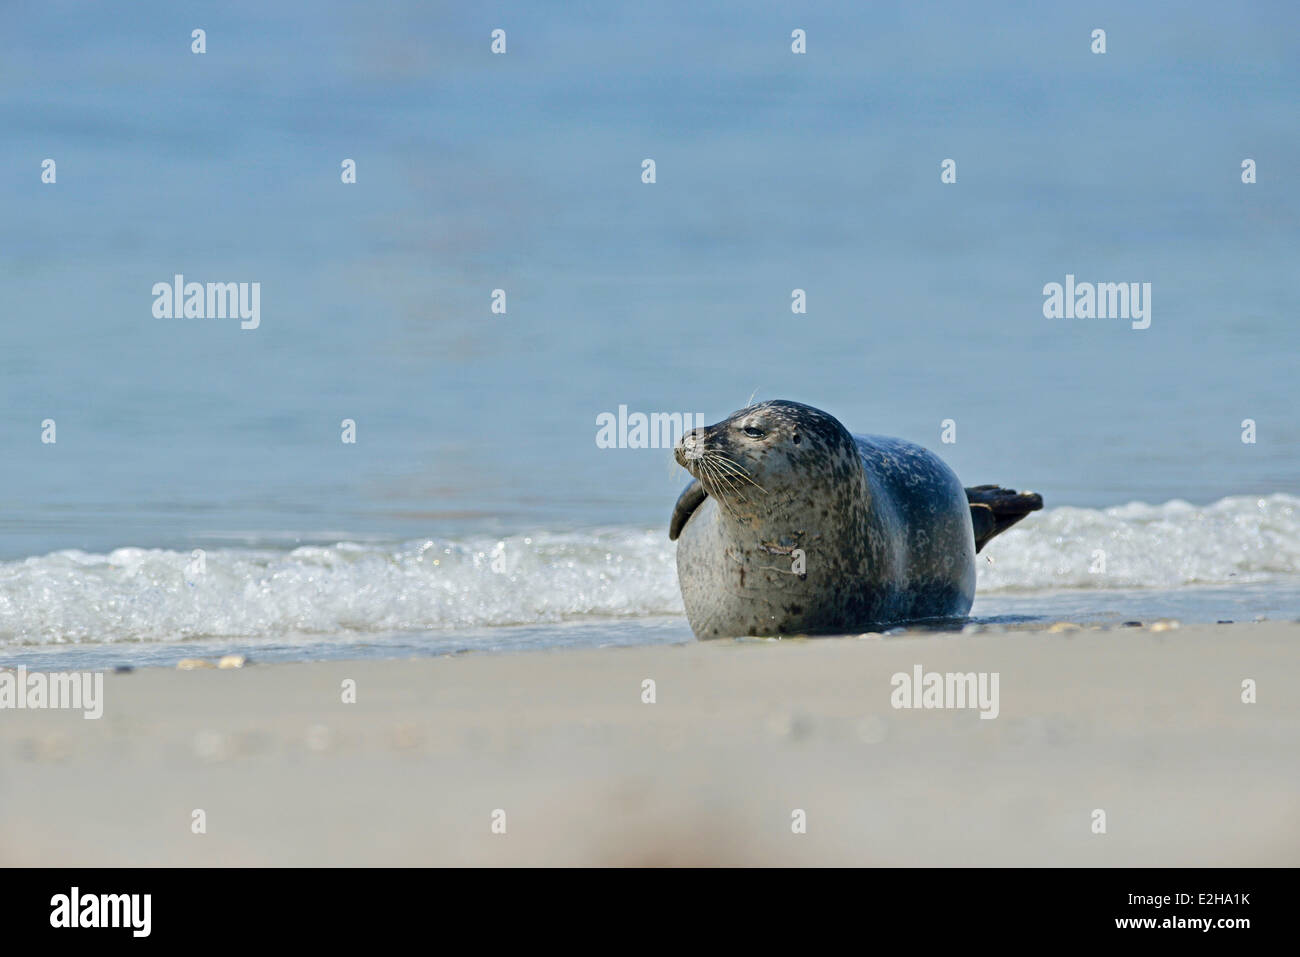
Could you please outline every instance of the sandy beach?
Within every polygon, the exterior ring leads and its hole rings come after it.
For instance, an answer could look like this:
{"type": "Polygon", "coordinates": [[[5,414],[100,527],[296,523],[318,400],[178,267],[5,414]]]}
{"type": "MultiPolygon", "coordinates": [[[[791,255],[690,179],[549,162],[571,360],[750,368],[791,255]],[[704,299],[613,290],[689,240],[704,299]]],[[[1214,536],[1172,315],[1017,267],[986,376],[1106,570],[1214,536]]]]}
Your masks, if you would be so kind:
{"type": "Polygon", "coordinates": [[[1295,865],[1300,863],[1300,699],[1300,624],[1268,622],[1176,628],[994,630],[976,634],[737,642],[375,661],[257,664],[229,670],[144,669],[104,675],[104,717],[86,721],[78,711],[0,710],[0,865],[1295,865]],[[923,672],[998,674],[997,717],[983,720],[977,709],[895,709],[891,678],[923,672]],[[1244,680],[1257,682],[1257,703],[1242,703],[1244,680]],[[355,682],[356,703],[342,701],[348,680],[355,682]],[[1097,809],[1105,812],[1105,833],[1094,833],[1097,809]],[[191,830],[200,809],[207,832],[191,830]]]}

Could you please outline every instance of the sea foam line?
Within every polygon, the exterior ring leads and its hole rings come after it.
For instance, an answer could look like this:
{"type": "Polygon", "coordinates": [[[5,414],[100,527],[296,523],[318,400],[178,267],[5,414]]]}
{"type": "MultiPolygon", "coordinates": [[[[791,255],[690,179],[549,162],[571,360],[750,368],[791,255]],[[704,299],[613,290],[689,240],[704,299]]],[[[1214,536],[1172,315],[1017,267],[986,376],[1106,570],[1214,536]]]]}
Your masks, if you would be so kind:
{"type": "MultiPolygon", "coordinates": [[[[611,528],[567,533],[542,531],[500,538],[425,539],[394,545],[344,543],[291,549],[229,548],[190,552],[127,547],[103,555],[70,550],[0,564],[0,643],[35,644],[116,641],[172,641],[191,638],[271,638],[288,634],[357,634],[558,622],[588,617],[633,618],[682,614],[672,546],[665,529],[611,528]]],[[[1300,497],[1277,494],[1264,497],[1229,497],[1206,507],[1175,500],[1161,505],[1132,504],[1103,510],[1061,507],[1034,514],[991,544],[978,558],[980,594],[1065,589],[1168,588],[1197,584],[1239,584],[1300,579],[1300,497]]]]}

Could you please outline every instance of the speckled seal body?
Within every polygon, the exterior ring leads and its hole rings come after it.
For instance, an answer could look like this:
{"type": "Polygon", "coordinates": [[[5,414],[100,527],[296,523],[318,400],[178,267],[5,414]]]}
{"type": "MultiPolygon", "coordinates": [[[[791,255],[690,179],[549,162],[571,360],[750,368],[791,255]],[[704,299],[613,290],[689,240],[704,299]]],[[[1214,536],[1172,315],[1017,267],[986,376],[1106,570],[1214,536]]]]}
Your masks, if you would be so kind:
{"type": "Polygon", "coordinates": [[[787,401],[769,401],[743,409],[718,424],[686,433],[674,454],[695,479],[679,500],[669,535],[678,539],[677,570],[688,619],[697,637],[849,633],[900,621],[966,616],[974,598],[976,547],[966,490],[949,467],[925,448],[893,438],[851,435],[833,416],[809,406],[787,401]]]}

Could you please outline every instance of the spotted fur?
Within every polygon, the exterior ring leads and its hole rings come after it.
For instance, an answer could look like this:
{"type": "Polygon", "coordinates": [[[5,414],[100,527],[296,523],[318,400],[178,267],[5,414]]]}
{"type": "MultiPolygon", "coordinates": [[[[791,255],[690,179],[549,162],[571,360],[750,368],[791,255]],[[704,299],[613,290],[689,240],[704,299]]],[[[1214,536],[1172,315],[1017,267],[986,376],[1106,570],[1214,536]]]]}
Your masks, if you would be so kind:
{"type": "Polygon", "coordinates": [[[899,621],[966,616],[974,599],[975,541],[966,493],[956,476],[938,457],[924,448],[893,438],[851,435],[832,415],[791,401],[768,401],[742,409],[720,423],[687,433],[674,450],[678,461],[696,478],[679,501],[669,534],[678,539],[677,569],[688,618],[697,637],[845,633],[899,621]]]}

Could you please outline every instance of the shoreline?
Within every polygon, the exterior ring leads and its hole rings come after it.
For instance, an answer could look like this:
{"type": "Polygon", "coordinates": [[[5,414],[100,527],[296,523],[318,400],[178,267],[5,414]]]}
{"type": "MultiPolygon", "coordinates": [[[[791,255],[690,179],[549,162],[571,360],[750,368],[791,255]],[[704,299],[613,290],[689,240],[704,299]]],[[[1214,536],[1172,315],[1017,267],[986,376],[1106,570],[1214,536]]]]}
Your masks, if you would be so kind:
{"type": "Polygon", "coordinates": [[[38,866],[712,864],[1226,866],[1300,864],[1300,701],[1288,691],[1300,680],[1300,622],[1105,629],[983,626],[976,633],[910,633],[894,637],[732,641],[250,665],[230,670],[151,667],[104,676],[104,716],[95,722],[70,711],[0,711],[0,864],[38,866]],[[998,716],[983,720],[976,709],[893,708],[893,675],[926,672],[998,674],[998,716]],[[1246,678],[1257,682],[1257,703],[1240,700],[1246,678]],[[191,833],[194,811],[203,810],[207,833],[191,833]],[[1106,834],[1092,833],[1097,809],[1106,811],[1106,834]],[[505,834],[492,833],[493,813],[505,811],[505,834]],[[341,701],[346,680],[355,681],[356,703],[341,701]],[[806,833],[791,832],[797,811],[805,812],[806,833]],[[646,678],[654,681],[655,702],[643,703],[646,678]]]}
{"type": "MultiPolygon", "coordinates": [[[[250,664],[404,660],[474,654],[505,654],[693,644],[698,641],[682,613],[629,616],[577,616],[551,621],[367,633],[284,633],[279,640],[257,636],[184,638],[169,641],[149,639],[0,644],[0,673],[23,665],[29,671],[101,671],[171,668],[187,658],[215,662],[228,655],[244,656],[250,664]]],[[[1054,607],[1042,607],[1043,594],[987,596],[971,616],[961,619],[937,619],[876,626],[873,636],[967,635],[1001,631],[1111,631],[1159,627],[1218,627],[1249,624],[1300,622],[1300,586],[1272,585],[1269,592],[1244,594],[1241,587],[1202,586],[1197,605],[1189,605],[1185,596],[1197,586],[1166,592],[1151,590],[1096,592],[1059,591],[1054,607]],[[1223,600],[1226,592],[1236,599],[1236,605],[1223,600]],[[1178,594],[1182,602],[1167,599],[1178,594]]],[[[809,635],[775,638],[708,639],[728,641],[805,640],[809,635]]],[[[858,638],[852,634],[810,636],[817,641],[858,638]]]]}

